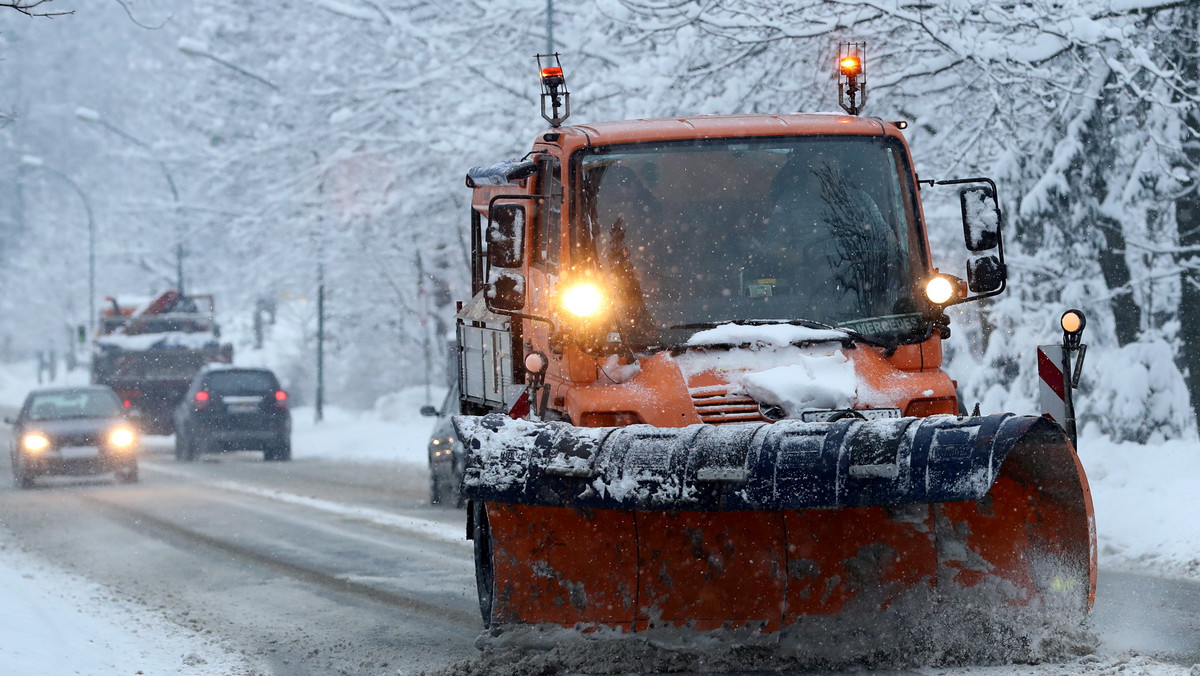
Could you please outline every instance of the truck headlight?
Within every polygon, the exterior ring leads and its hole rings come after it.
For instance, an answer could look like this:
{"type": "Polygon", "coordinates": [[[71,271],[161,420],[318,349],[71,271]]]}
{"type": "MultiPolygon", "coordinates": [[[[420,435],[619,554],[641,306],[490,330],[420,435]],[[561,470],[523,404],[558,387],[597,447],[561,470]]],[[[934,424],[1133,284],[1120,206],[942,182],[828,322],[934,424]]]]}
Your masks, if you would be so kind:
{"type": "Polygon", "coordinates": [[[49,447],[50,443],[47,437],[38,433],[29,433],[24,436],[22,440],[22,446],[28,451],[35,452],[39,452],[49,447]]]}
{"type": "Polygon", "coordinates": [[[925,290],[928,298],[931,302],[937,305],[944,305],[955,297],[956,294],[955,283],[945,276],[939,275],[932,278],[927,282],[925,290]]]}
{"type": "Polygon", "coordinates": [[[562,305],[567,312],[580,318],[589,318],[595,316],[604,309],[605,301],[604,293],[598,285],[589,281],[583,281],[573,284],[564,291],[561,297],[562,305]]]}
{"type": "Polygon", "coordinates": [[[113,430],[109,436],[109,442],[111,446],[118,448],[124,449],[132,446],[136,440],[136,435],[131,429],[122,427],[113,430]]]}

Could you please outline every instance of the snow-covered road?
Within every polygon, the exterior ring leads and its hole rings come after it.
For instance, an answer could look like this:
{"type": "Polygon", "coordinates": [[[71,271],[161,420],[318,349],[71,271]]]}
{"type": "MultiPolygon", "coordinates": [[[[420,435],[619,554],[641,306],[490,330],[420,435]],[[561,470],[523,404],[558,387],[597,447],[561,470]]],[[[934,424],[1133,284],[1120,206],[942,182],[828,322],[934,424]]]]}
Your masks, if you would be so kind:
{"type": "MultiPolygon", "coordinates": [[[[238,453],[184,466],[173,461],[169,438],[150,438],[144,451],[142,483],[122,486],[108,479],[51,478],[32,491],[0,490],[0,674],[234,674],[519,673],[531,669],[563,670],[572,660],[544,654],[480,657],[474,642],[479,633],[470,547],[462,538],[463,512],[425,503],[424,445],[431,422],[414,414],[422,399],[418,392],[388,409],[360,415],[331,410],[322,425],[313,425],[310,411],[296,411],[295,461],[286,465],[262,463],[257,453],[238,453]]],[[[1096,653],[1065,664],[923,669],[903,672],[935,675],[1198,674],[1200,658],[1200,584],[1196,581],[1200,531],[1193,519],[1200,486],[1200,446],[1177,441],[1154,446],[1120,445],[1085,436],[1081,446],[1094,491],[1102,564],[1094,626],[1102,641],[1096,653]]],[[[0,405],[6,404],[4,382],[0,377],[0,405]]]]}

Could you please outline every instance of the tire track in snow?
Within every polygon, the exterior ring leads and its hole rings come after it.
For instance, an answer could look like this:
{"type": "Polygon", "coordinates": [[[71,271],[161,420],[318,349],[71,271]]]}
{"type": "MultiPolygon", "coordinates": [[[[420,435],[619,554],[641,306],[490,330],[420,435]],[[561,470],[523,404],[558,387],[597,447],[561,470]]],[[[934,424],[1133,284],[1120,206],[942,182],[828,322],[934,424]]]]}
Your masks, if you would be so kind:
{"type": "Polygon", "coordinates": [[[477,615],[379,588],[341,576],[292,562],[183,526],[176,522],[93,495],[79,496],[84,501],[92,504],[112,518],[133,530],[150,534],[164,540],[180,540],[237,558],[280,573],[294,579],[340,593],[351,595],[394,606],[422,615],[441,619],[468,628],[478,628],[480,620],[477,615]]]}
{"type": "Polygon", "coordinates": [[[440,522],[408,516],[371,508],[354,506],[322,499],[309,497],[277,490],[261,488],[244,483],[226,480],[209,480],[198,478],[195,474],[155,463],[142,461],[141,467],[159,473],[186,479],[193,483],[297,505],[348,518],[400,530],[442,542],[449,542],[471,549],[472,543],[466,539],[464,530],[440,522]]]}

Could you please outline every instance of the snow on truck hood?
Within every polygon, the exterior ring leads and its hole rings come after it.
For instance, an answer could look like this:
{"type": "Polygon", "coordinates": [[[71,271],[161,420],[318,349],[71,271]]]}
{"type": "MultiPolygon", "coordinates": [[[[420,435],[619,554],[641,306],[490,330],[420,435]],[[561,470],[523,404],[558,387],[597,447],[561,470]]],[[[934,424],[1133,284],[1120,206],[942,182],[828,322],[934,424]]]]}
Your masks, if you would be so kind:
{"type": "Polygon", "coordinates": [[[842,341],[848,338],[847,332],[832,329],[819,329],[787,324],[751,325],[729,323],[697,332],[685,344],[690,347],[698,347],[710,345],[764,345],[787,346],[802,342],[842,341]]]}
{"type": "Polygon", "coordinates": [[[868,386],[856,375],[854,360],[841,345],[849,334],[835,329],[817,329],[792,325],[748,325],[727,324],[698,332],[685,344],[689,347],[722,346],[737,345],[741,347],[718,350],[695,350],[676,356],[675,360],[687,380],[700,373],[717,372],[729,383],[729,394],[746,394],[761,404],[781,407],[788,418],[799,418],[803,411],[811,409],[845,409],[859,404],[870,406],[895,406],[895,398],[868,386]]]}

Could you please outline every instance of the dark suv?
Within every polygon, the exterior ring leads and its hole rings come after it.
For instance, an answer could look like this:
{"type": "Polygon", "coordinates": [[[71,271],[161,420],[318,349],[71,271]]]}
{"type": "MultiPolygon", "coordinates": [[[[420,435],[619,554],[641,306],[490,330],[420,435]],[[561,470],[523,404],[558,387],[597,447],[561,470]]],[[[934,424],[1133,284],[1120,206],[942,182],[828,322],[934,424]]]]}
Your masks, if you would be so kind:
{"type": "Polygon", "coordinates": [[[229,450],[263,450],[265,461],[286,461],[291,459],[291,422],[287,395],[272,372],[268,369],[215,366],[201,371],[194,379],[183,401],[176,410],[174,416],[176,435],[175,449],[176,459],[193,462],[201,453],[217,453],[229,450]]]}

